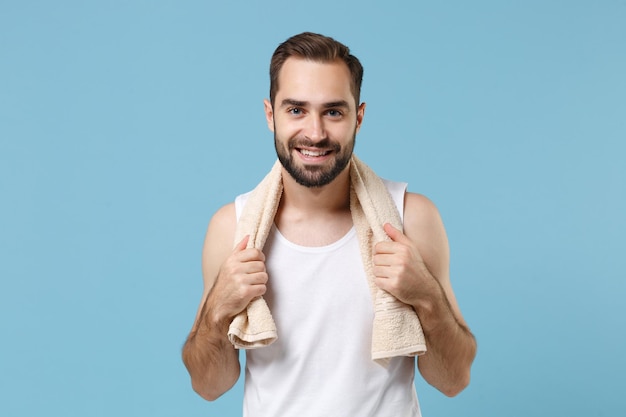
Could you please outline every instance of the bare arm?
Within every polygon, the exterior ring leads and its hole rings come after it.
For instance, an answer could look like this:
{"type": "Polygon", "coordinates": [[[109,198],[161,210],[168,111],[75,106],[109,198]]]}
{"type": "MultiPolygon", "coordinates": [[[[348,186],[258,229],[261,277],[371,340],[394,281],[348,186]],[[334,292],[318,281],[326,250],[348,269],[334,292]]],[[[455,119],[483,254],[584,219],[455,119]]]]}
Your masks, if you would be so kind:
{"type": "Polygon", "coordinates": [[[420,372],[426,381],[448,396],[454,396],[463,390],[469,383],[471,365],[476,353],[476,342],[460,312],[450,281],[449,272],[449,247],[444,227],[436,207],[426,198],[420,195],[407,193],[405,203],[404,234],[387,224],[384,228],[393,241],[377,244],[374,260],[378,285],[402,301],[413,306],[419,317],[425,334],[428,352],[417,360],[420,372]]]}
{"type": "Polygon", "coordinates": [[[227,338],[228,328],[233,318],[246,307],[252,298],[265,293],[266,274],[263,253],[255,249],[246,249],[247,237],[236,245],[235,250],[231,249],[236,225],[234,205],[230,204],[219,210],[212,219],[207,230],[202,259],[204,283],[204,291],[195,322],[184,346],[182,354],[184,363],[190,375],[193,389],[204,398],[210,401],[215,400],[234,385],[240,375],[240,365],[237,351],[227,338]]]}

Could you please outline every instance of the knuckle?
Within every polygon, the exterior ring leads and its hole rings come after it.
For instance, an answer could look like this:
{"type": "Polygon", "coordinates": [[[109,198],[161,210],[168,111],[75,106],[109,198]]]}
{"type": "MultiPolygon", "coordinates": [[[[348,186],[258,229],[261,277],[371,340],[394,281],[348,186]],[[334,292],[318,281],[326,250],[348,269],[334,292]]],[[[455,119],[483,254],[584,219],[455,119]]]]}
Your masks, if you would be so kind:
{"type": "Polygon", "coordinates": [[[257,295],[263,295],[265,294],[267,290],[267,286],[265,285],[258,285],[259,288],[258,289],[259,294],[257,295]]]}
{"type": "Polygon", "coordinates": [[[395,294],[396,293],[400,290],[400,286],[398,281],[396,280],[391,280],[391,281],[388,286],[390,292],[395,294]]]}
{"type": "Polygon", "coordinates": [[[259,272],[266,272],[265,263],[261,261],[257,261],[257,262],[255,265],[255,270],[259,272]]]}

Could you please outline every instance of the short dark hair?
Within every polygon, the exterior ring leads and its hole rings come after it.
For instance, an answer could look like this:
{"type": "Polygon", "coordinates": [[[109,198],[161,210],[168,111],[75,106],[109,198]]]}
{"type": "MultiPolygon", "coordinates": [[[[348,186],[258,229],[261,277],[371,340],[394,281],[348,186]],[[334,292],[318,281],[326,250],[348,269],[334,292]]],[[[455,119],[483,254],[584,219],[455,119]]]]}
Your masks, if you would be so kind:
{"type": "Polygon", "coordinates": [[[355,99],[356,105],[359,105],[361,88],[363,73],[363,68],[359,60],[350,53],[350,49],[346,46],[330,37],[319,34],[308,32],[305,32],[291,37],[279,45],[274,52],[270,65],[270,100],[273,106],[275,97],[279,87],[278,82],[279,73],[286,60],[291,57],[296,57],[324,63],[339,60],[345,63],[349,70],[351,77],[351,91],[355,99]]]}

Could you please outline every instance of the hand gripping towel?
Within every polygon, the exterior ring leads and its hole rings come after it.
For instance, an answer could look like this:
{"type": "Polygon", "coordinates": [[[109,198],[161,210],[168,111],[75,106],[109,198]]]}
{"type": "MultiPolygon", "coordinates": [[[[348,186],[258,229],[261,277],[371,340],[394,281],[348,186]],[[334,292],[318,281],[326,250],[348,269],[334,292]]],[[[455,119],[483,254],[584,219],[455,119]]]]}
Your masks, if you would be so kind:
{"type": "MultiPolygon", "coordinates": [[[[398,211],[382,180],[365,164],[353,155],[350,165],[350,207],[354,225],[357,232],[363,264],[374,305],[374,314],[371,351],[372,359],[385,367],[391,358],[398,356],[416,356],[426,352],[426,344],[422,328],[415,310],[375,285],[373,272],[372,253],[374,245],[381,241],[390,239],[383,230],[383,224],[389,223],[402,231],[402,223],[398,211]]],[[[275,215],[282,195],[281,164],[277,161],[267,175],[251,193],[238,221],[235,234],[235,245],[247,235],[251,235],[247,246],[262,249],[273,224],[275,215]]],[[[234,318],[229,328],[228,335],[230,341],[236,348],[253,349],[269,345],[278,337],[276,327],[268,306],[261,296],[251,301],[247,308],[234,318]]]]}

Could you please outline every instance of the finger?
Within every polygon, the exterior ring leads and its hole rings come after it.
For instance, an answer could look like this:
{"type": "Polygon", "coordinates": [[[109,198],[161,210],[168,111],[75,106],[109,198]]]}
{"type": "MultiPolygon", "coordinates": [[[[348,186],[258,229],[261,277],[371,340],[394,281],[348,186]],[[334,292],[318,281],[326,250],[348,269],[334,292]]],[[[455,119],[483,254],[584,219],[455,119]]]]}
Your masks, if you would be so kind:
{"type": "Polygon", "coordinates": [[[268,274],[263,271],[261,271],[256,273],[249,275],[249,281],[251,285],[264,285],[267,283],[268,279],[268,274]]]}
{"type": "Polygon", "coordinates": [[[241,250],[240,252],[234,253],[234,260],[245,263],[252,262],[256,261],[265,262],[265,257],[264,253],[260,250],[256,248],[249,248],[241,250]]]}
{"type": "Polygon", "coordinates": [[[397,243],[392,241],[384,241],[377,243],[374,247],[374,255],[387,254],[392,254],[396,252],[397,250],[397,243]]]}
{"type": "Polygon", "coordinates": [[[372,272],[375,278],[378,279],[386,279],[390,278],[389,274],[390,270],[389,268],[390,267],[377,265],[372,268],[372,272]]]}
{"type": "Polygon", "coordinates": [[[390,237],[392,241],[402,243],[410,243],[409,238],[404,235],[402,231],[396,228],[389,223],[384,223],[383,228],[386,234],[390,237]]]}
{"type": "Polygon", "coordinates": [[[238,252],[242,251],[247,248],[248,240],[249,242],[250,235],[246,235],[239,243],[235,245],[234,252],[238,252]]]}
{"type": "Polygon", "coordinates": [[[379,253],[374,256],[372,260],[374,265],[377,266],[389,266],[393,265],[395,260],[393,255],[388,253],[379,253]]]}
{"type": "Polygon", "coordinates": [[[266,273],[265,262],[258,260],[252,260],[250,261],[246,261],[241,264],[241,273],[249,275],[260,273],[266,273]]]}
{"type": "Polygon", "coordinates": [[[390,280],[386,277],[380,277],[376,276],[374,281],[375,285],[379,288],[388,292],[389,284],[390,280]]]}
{"type": "Polygon", "coordinates": [[[251,299],[261,296],[265,294],[267,290],[267,286],[264,284],[260,284],[258,285],[250,286],[248,290],[250,295],[251,295],[251,299]]]}

